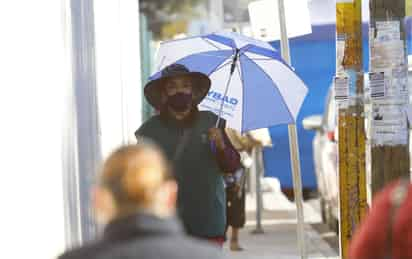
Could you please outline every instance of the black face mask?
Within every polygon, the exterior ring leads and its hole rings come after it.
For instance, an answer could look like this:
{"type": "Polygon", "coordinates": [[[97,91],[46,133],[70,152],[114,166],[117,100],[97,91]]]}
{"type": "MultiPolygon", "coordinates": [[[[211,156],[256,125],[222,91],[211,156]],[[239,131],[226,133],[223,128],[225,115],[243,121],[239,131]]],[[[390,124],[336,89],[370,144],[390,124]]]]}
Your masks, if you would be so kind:
{"type": "Polygon", "coordinates": [[[167,105],[172,109],[177,112],[181,112],[185,111],[189,109],[192,103],[192,94],[180,93],[178,93],[174,95],[168,97],[167,105]]]}

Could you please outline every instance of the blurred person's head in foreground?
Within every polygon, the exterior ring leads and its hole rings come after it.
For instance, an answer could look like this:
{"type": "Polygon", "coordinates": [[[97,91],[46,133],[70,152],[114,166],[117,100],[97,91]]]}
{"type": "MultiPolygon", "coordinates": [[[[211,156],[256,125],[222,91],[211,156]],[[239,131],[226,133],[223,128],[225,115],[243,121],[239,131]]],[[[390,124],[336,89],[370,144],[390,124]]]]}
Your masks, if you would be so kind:
{"type": "Polygon", "coordinates": [[[192,239],[186,236],[181,225],[174,216],[176,203],[177,187],[169,169],[168,163],[159,149],[151,144],[145,143],[132,146],[121,147],[112,154],[105,162],[99,180],[99,184],[94,193],[94,202],[100,223],[106,224],[102,238],[88,244],[67,252],[60,256],[59,259],[78,259],[101,258],[107,259],[124,258],[139,258],[152,259],[159,258],[182,259],[198,259],[221,258],[220,251],[207,243],[192,239]]]}
{"type": "Polygon", "coordinates": [[[96,188],[94,194],[94,199],[95,207],[99,222],[105,224],[115,219],[129,216],[138,213],[142,213],[154,215],[161,218],[173,216],[175,211],[177,191],[177,186],[173,178],[168,163],[159,149],[151,143],[146,142],[137,145],[121,147],[109,156],[109,158],[105,161],[102,172],[99,178],[99,184],[96,188]]]}
{"type": "Polygon", "coordinates": [[[385,258],[398,259],[405,259],[412,258],[412,186],[408,179],[395,182],[384,188],[381,192],[377,194],[372,203],[372,207],[367,216],[360,226],[352,240],[349,250],[350,259],[381,259],[385,258]]]}

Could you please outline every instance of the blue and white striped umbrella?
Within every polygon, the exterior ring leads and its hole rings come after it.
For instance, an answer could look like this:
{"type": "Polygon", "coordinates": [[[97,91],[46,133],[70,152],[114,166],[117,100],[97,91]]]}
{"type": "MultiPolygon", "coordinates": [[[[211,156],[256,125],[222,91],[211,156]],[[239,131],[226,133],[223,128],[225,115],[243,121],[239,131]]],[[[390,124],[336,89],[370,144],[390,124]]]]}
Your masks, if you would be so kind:
{"type": "Polygon", "coordinates": [[[306,86],[293,70],[282,59],[279,52],[266,42],[260,41],[232,32],[220,32],[206,35],[186,38],[161,43],[157,56],[156,72],[150,79],[160,78],[160,71],[167,66],[174,63],[185,65],[190,71],[201,72],[209,76],[212,82],[211,88],[207,97],[199,104],[199,109],[212,111],[227,121],[227,126],[242,132],[283,124],[291,124],[295,123],[297,116],[308,91],[306,86]]]}

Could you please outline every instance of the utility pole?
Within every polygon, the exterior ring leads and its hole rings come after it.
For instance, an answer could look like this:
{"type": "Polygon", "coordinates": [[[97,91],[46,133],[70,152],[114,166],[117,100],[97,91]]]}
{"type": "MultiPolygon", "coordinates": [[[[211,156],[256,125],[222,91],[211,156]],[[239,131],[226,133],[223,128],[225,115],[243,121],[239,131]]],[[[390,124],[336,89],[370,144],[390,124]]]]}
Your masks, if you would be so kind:
{"type": "MultiPolygon", "coordinates": [[[[291,163],[293,179],[294,194],[297,212],[297,238],[299,250],[301,255],[301,259],[308,259],[306,245],[304,225],[303,197],[302,192],[302,182],[301,177],[300,158],[296,125],[291,123],[288,127],[291,163]]],[[[290,52],[289,41],[286,24],[286,20],[285,7],[284,0],[278,0],[279,26],[281,34],[281,38],[280,38],[282,58],[285,60],[288,65],[291,65],[291,59],[290,52]]]]}
{"type": "Polygon", "coordinates": [[[364,106],[363,100],[364,89],[362,43],[362,23],[361,0],[337,0],[336,10],[337,16],[336,28],[337,34],[337,63],[335,83],[335,98],[338,104],[339,164],[339,181],[340,213],[340,250],[341,258],[347,258],[348,246],[357,226],[365,214],[367,202],[366,191],[365,141],[364,106]]]}
{"type": "Polygon", "coordinates": [[[372,148],[372,182],[372,193],[375,194],[385,186],[389,182],[402,177],[410,177],[409,136],[405,108],[409,102],[409,96],[407,80],[408,66],[406,51],[404,23],[405,13],[405,0],[371,0],[370,5],[370,48],[371,52],[370,59],[370,66],[372,113],[371,120],[372,134],[371,138],[372,148]]]}

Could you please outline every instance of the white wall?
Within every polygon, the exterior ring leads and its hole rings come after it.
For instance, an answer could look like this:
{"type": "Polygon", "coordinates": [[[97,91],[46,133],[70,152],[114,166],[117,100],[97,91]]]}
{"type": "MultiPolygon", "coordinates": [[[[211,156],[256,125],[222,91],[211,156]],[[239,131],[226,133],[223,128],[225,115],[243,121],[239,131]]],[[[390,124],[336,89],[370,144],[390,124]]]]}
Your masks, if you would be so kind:
{"type": "Polygon", "coordinates": [[[102,152],[104,157],[120,144],[131,143],[136,142],[133,133],[139,126],[141,122],[141,96],[140,55],[139,28],[139,14],[138,1],[134,0],[115,0],[111,1],[95,1],[96,55],[96,61],[97,81],[99,105],[99,113],[101,132],[102,152]]]}
{"type": "Polygon", "coordinates": [[[61,1],[51,0],[21,0],[19,1],[0,1],[0,113],[0,212],[0,228],[1,258],[52,258],[64,249],[64,231],[61,152],[61,119],[63,99],[62,93],[66,85],[65,51],[63,42],[62,11],[61,1]]]}
{"type": "Polygon", "coordinates": [[[128,0],[95,1],[97,30],[96,43],[98,49],[96,55],[99,98],[99,111],[93,110],[94,93],[94,69],[92,53],[71,53],[82,46],[83,38],[94,39],[83,34],[76,34],[76,47],[72,46],[71,25],[82,26],[84,20],[75,12],[73,17],[77,22],[70,21],[71,12],[70,3],[78,6],[87,1],[65,0],[21,0],[17,1],[0,1],[0,188],[0,258],[36,258],[49,259],[54,258],[66,249],[65,234],[70,234],[70,229],[65,229],[65,209],[71,196],[63,192],[63,175],[75,179],[86,172],[95,174],[92,159],[97,159],[100,152],[99,136],[94,128],[99,127],[99,121],[86,121],[100,114],[103,155],[116,146],[133,139],[133,131],[141,124],[139,32],[138,1],[128,0]],[[89,143],[99,143],[91,148],[89,143]]]}

